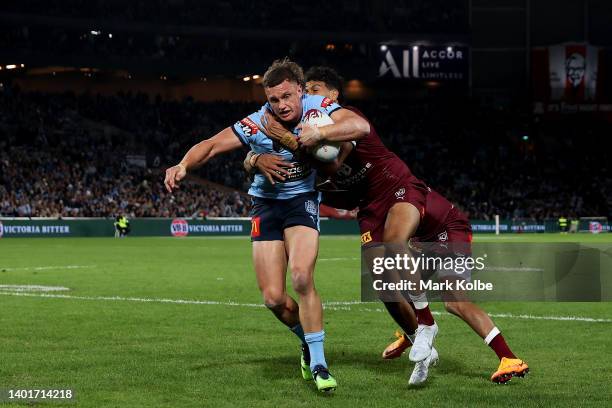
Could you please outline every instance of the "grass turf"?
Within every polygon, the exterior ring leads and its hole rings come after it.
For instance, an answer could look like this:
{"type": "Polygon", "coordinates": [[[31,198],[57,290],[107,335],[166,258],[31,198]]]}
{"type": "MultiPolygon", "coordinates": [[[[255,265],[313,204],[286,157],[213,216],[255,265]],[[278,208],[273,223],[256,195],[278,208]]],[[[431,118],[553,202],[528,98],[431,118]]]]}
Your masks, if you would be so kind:
{"type": "MultiPolygon", "coordinates": [[[[475,406],[508,405],[539,406],[603,406],[609,403],[612,374],[609,368],[611,303],[547,303],[491,302],[482,306],[492,314],[508,313],[542,316],[579,316],[608,320],[604,322],[538,320],[503,317],[494,318],[515,353],[529,362],[532,372],[526,379],[515,379],[506,387],[489,383],[489,377],[499,364],[495,355],[465,323],[447,313],[437,316],[441,330],[436,343],[441,359],[425,387],[409,388],[406,381],[413,365],[405,358],[384,362],[379,354],[392,338],[395,325],[378,304],[335,304],[325,310],[326,353],[330,368],[340,383],[336,394],[324,397],[316,392],[312,383],[304,383],[299,373],[299,345],[297,339],[262,306],[252,270],[248,238],[207,239],[135,238],[122,239],[60,239],[16,239],[0,241],[0,285],[43,285],[68,287],[69,291],[48,293],[71,298],[39,297],[45,294],[29,292],[22,296],[0,289],[0,388],[73,388],[76,392],[76,406],[89,407],[313,406],[475,406]],[[164,302],[160,299],[212,301],[198,304],[164,302]]],[[[324,302],[347,302],[359,300],[359,237],[322,237],[316,277],[317,286],[324,302]]],[[[543,242],[563,241],[612,242],[610,235],[528,235],[476,236],[476,240],[543,242]]],[[[441,304],[433,304],[433,310],[442,311],[441,304]]]]}

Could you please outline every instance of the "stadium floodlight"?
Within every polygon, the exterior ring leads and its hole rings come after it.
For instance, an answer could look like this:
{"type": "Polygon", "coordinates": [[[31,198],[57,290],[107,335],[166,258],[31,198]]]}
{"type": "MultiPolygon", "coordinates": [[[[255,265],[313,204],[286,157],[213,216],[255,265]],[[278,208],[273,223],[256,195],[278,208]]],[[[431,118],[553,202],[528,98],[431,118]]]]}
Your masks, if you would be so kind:
{"type": "Polygon", "coordinates": [[[13,64],[8,64],[7,66],[6,64],[6,69],[9,70],[17,68],[17,65],[13,64]]]}
{"type": "Polygon", "coordinates": [[[23,64],[20,64],[20,67],[23,68],[25,67],[25,64],[21,63],[23,64]]]}
{"type": "Polygon", "coordinates": [[[246,82],[250,80],[252,78],[249,76],[245,76],[244,78],[243,76],[243,81],[246,82]]]}
{"type": "Polygon", "coordinates": [[[92,30],[89,32],[93,35],[100,35],[101,33],[101,31],[97,30],[92,30]]]}
{"type": "Polygon", "coordinates": [[[523,141],[527,141],[529,140],[529,136],[527,135],[523,135],[522,138],[523,141]]]}
{"type": "Polygon", "coordinates": [[[252,79],[256,79],[261,78],[259,77],[261,76],[256,74],[252,76],[252,79]]]}
{"type": "Polygon", "coordinates": [[[415,51],[417,51],[419,48],[419,46],[417,45],[415,45],[411,48],[415,51]]]}
{"type": "Polygon", "coordinates": [[[380,51],[384,52],[387,51],[388,47],[387,45],[383,44],[380,47],[380,51]]]}
{"type": "Polygon", "coordinates": [[[113,37],[112,33],[110,33],[107,35],[109,36],[107,37],[112,39],[113,37]]]}

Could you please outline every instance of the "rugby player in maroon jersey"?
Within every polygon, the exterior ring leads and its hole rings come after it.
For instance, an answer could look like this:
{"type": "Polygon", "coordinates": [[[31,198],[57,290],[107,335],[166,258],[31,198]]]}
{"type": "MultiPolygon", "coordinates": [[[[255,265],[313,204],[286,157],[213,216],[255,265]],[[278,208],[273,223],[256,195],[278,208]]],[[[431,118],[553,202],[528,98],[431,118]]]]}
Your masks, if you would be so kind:
{"type": "MultiPolygon", "coordinates": [[[[338,208],[352,209],[359,206],[358,218],[362,237],[362,245],[373,243],[387,243],[402,244],[409,241],[418,247],[417,242],[459,245],[469,251],[471,240],[471,227],[466,217],[446,199],[413,175],[405,163],[385,147],[370,123],[370,134],[364,138],[344,143],[340,154],[331,170],[334,174],[331,181],[342,193],[324,192],[323,202],[338,208]]],[[[411,345],[410,335],[414,330],[414,310],[418,324],[417,335],[409,358],[417,363],[410,379],[410,384],[419,384],[426,380],[429,365],[438,357],[432,349],[437,328],[429,310],[425,293],[409,293],[412,305],[400,296],[393,302],[384,302],[389,313],[404,331],[397,341],[388,346],[382,358],[397,358],[411,345]]],[[[446,310],[464,320],[497,353],[501,363],[490,379],[495,382],[504,384],[514,376],[523,377],[528,371],[528,365],[512,353],[499,330],[484,311],[459,293],[446,297],[444,302],[446,310]]],[[[306,92],[322,95],[335,102],[341,97],[342,79],[334,70],[326,67],[310,68],[306,75],[306,92]]],[[[257,159],[257,168],[269,177],[282,182],[286,164],[272,154],[257,159]]],[[[299,140],[300,144],[307,148],[325,140],[325,127],[318,128],[303,125],[299,140]]],[[[267,126],[268,134],[282,134],[272,117],[267,126]]],[[[364,117],[357,109],[345,106],[364,117]]]]}

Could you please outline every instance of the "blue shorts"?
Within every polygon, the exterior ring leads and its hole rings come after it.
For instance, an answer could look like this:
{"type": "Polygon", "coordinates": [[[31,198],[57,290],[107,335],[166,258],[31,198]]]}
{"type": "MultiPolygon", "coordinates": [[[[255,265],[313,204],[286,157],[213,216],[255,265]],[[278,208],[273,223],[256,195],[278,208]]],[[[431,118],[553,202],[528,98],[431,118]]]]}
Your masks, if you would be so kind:
{"type": "Polygon", "coordinates": [[[316,192],[302,193],[290,199],[269,199],[254,197],[251,212],[252,222],[251,241],[263,241],[284,240],[284,229],[294,226],[300,225],[309,227],[319,231],[319,215],[320,193],[316,192]]]}

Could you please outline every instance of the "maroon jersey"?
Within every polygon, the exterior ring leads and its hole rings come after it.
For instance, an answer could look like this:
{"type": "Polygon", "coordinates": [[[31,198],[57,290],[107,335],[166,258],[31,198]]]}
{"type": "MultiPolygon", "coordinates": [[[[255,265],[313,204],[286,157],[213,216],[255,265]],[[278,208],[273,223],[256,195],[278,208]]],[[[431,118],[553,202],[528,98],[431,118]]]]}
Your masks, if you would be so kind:
{"type": "MultiPolygon", "coordinates": [[[[384,145],[371,123],[369,135],[354,143],[354,147],[332,179],[339,190],[344,190],[343,199],[360,208],[358,218],[362,235],[362,243],[383,241],[384,226],[388,211],[396,202],[408,202],[415,206],[421,214],[421,221],[415,237],[432,238],[443,231],[454,206],[443,197],[426,186],[424,182],[414,176],[407,165],[384,145]]],[[[344,107],[355,112],[367,120],[360,111],[352,107],[344,107]]]]}
{"type": "MultiPolygon", "coordinates": [[[[336,174],[334,181],[338,189],[351,191],[353,193],[358,193],[361,200],[360,207],[377,198],[392,184],[397,180],[404,177],[413,178],[417,181],[406,164],[383,144],[373,125],[370,122],[370,132],[366,137],[354,142],[354,149],[347,157],[336,174]]],[[[365,119],[368,120],[359,110],[353,107],[343,107],[353,111],[365,119]]]]}

